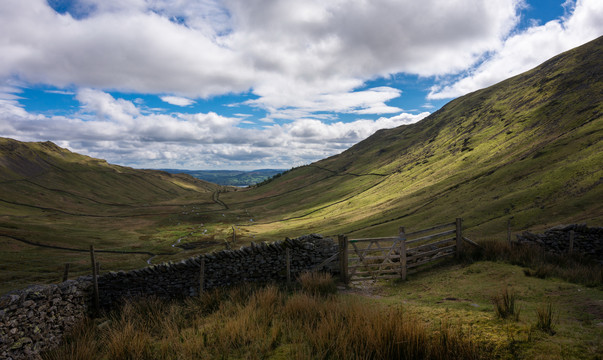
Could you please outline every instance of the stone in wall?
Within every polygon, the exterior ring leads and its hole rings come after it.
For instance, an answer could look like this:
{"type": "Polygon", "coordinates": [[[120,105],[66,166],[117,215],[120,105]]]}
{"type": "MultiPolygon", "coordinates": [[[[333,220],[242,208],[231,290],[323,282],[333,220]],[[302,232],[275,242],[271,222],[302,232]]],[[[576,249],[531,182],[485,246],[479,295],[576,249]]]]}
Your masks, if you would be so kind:
{"type": "Polygon", "coordinates": [[[70,280],[57,285],[35,285],[19,291],[12,292],[0,297],[0,359],[33,359],[39,352],[53,348],[59,344],[64,334],[86,317],[90,295],[89,291],[92,277],[84,277],[77,280],[70,280]]]}
{"type": "Polygon", "coordinates": [[[574,231],[574,244],[573,251],[595,260],[603,264],[603,227],[589,227],[584,224],[572,224],[570,225],[562,225],[551,228],[540,234],[525,232],[517,235],[517,242],[520,244],[531,244],[541,246],[546,250],[558,254],[567,254],[569,250],[570,231],[574,231]]]}

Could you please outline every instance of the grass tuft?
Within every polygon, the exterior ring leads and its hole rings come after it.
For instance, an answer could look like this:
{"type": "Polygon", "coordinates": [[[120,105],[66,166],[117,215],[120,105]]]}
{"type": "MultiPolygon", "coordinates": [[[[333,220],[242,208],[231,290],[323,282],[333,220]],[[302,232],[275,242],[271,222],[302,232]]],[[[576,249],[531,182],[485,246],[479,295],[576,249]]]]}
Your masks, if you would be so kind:
{"type": "Polygon", "coordinates": [[[555,335],[554,324],[554,320],[555,312],[552,305],[552,302],[549,300],[547,303],[543,304],[536,309],[537,317],[536,328],[542,331],[551,335],[555,335]]]}
{"type": "Polygon", "coordinates": [[[516,296],[515,292],[507,290],[506,286],[499,294],[495,295],[492,299],[494,306],[496,315],[503,319],[512,318],[516,321],[519,321],[520,307],[516,303],[516,296]]]}
{"type": "Polygon", "coordinates": [[[302,291],[310,295],[326,297],[326,296],[334,294],[337,292],[337,287],[333,278],[331,274],[327,273],[319,272],[304,272],[299,276],[298,281],[301,286],[302,291]]]}

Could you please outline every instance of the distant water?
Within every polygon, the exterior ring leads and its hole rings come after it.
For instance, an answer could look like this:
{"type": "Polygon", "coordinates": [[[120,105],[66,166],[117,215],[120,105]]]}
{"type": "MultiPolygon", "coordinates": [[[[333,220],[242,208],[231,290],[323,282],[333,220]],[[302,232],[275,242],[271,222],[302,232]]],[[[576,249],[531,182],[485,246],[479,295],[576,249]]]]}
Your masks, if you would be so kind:
{"type": "Polygon", "coordinates": [[[284,169],[263,169],[247,171],[239,170],[195,170],[173,169],[155,169],[174,174],[181,173],[187,174],[202,180],[221,185],[236,186],[241,188],[256,184],[261,182],[287,170],[284,169]]]}

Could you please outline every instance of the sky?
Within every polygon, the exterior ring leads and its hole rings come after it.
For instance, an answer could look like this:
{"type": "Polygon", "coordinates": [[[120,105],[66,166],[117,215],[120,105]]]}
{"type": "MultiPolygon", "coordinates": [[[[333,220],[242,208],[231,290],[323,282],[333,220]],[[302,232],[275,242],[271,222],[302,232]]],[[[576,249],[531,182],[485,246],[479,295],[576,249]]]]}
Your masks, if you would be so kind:
{"type": "Polygon", "coordinates": [[[603,0],[125,0],[1,0],[0,5],[0,136],[25,141],[50,141],[79,153],[104,159],[111,163],[139,168],[205,169],[285,169],[302,165],[342,152],[380,129],[418,122],[451,100],[530,69],[556,55],[603,35],[603,0]]]}

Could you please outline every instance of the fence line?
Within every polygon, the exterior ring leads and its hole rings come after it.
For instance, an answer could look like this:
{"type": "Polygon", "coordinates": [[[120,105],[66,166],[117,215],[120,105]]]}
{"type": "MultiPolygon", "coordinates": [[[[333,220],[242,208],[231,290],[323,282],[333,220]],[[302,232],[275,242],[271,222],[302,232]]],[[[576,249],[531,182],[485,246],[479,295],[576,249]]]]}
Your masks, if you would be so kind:
{"type": "MultiPolygon", "coordinates": [[[[442,224],[412,232],[406,234],[404,226],[399,228],[399,233],[397,237],[383,237],[350,239],[344,235],[339,235],[339,256],[341,279],[346,284],[352,281],[357,281],[398,278],[405,280],[408,274],[417,271],[419,267],[447,257],[455,256],[459,257],[463,250],[463,243],[466,242],[474,246],[480,246],[463,236],[462,229],[462,219],[458,218],[453,222],[442,224]]],[[[331,262],[334,259],[326,259],[331,262]]]]}

